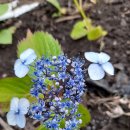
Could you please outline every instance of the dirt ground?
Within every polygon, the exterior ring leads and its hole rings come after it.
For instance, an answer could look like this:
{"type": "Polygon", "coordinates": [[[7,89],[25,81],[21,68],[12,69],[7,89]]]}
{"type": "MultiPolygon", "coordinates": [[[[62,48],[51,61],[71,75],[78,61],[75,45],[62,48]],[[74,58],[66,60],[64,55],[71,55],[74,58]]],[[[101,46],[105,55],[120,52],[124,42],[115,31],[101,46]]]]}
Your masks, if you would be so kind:
{"type": "MultiPolygon", "coordinates": [[[[90,7],[85,11],[92,20],[93,20],[93,24],[98,25],[102,25],[102,27],[108,31],[108,35],[104,39],[105,45],[102,51],[107,52],[111,57],[111,61],[115,67],[115,76],[110,77],[106,75],[105,79],[98,82],[91,82],[88,77],[86,80],[88,91],[84,98],[84,104],[89,108],[92,115],[92,121],[87,127],[82,129],[83,130],[130,130],[130,118],[126,116],[122,116],[118,118],[114,119],[107,116],[105,112],[107,107],[104,107],[105,101],[100,104],[92,103],[91,101],[95,102],[98,97],[100,99],[109,98],[114,96],[118,96],[122,97],[126,96],[128,99],[130,96],[130,0],[99,0],[97,4],[90,7]]],[[[91,42],[84,38],[80,40],[75,41],[71,39],[69,35],[71,31],[72,27],[77,20],[82,19],[79,17],[75,19],[59,21],[73,14],[69,13],[62,17],[58,18],[52,18],[52,14],[56,11],[55,8],[50,5],[46,2],[41,1],[41,5],[33,11],[23,15],[16,19],[12,19],[0,24],[0,29],[21,22],[20,26],[17,30],[13,37],[13,44],[4,46],[5,45],[0,45],[0,77],[14,76],[13,69],[13,65],[16,58],[16,47],[19,41],[23,39],[26,35],[27,29],[30,29],[32,32],[40,30],[49,32],[56,38],[58,39],[65,53],[71,57],[80,54],[82,58],[85,51],[100,51],[100,45],[98,41],[91,42]]],[[[60,0],[61,5],[70,9],[75,10],[73,6],[72,0],[60,0]]],[[[31,122],[29,119],[28,127],[24,129],[26,130],[29,128],[33,130],[34,127],[30,126],[31,122]]],[[[21,3],[31,2],[33,0],[21,0],[21,3]]],[[[0,3],[5,2],[5,0],[0,0],[0,3]]],[[[78,13],[74,15],[79,15],[78,13]]],[[[4,119],[4,116],[1,117],[4,119]]]]}

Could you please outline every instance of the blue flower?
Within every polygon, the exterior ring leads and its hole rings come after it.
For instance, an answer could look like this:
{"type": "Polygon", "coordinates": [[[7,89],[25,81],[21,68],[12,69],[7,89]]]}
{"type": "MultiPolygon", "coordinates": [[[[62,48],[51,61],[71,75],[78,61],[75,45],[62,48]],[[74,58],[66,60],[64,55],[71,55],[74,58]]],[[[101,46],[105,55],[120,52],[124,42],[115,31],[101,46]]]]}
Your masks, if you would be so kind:
{"type": "MultiPolygon", "coordinates": [[[[68,59],[68,57],[64,55],[59,55],[57,58],[56,56],[45,58],[47,57],[43,57],[37,61],[34,65],[34,71],[35,79],[32,80],[34,84],[33,85],[31,91],[30,90],[31,95],[35,97],[37,101],[33,103],[30,107],[29,113],[31,118],[36,119],[42,122],[46,127],[47,128],[51,130],[55,129],[56,130],[60,130],[60,125],[59,125],[62,120],[69,121],[70,121],[74,118],[77,118],[77,114],[78,106],[79,102],[81,102],[81,98],[84,93],[85,87],[84,72],[83,68],[84,62],[78,58],[68,59]]],[[[67,129],[62,129],[65,130],[73,130],[79,127],[79,124],[77,120],[73,120],[70,125],[72,127],[67,126],[67,129]]]]}
{"type": "Polygon", "coordinates": [[[52,119],[54,120],[48,121],[46,125],[48,126],[46,127],[54,130],[59,130],[59,123],[56,119],[52,119]]]}
{"type": "Polygon", "coordinates": [[[88,61],[93,62],[88,68],[88,73],[91,79],[94,80],[98,80],[102,79],[105,75],[105,72],[111,75],[114,75],[114,69],[113,65],[109,62],[108,61],[110,60],[110,56],[108,54],[101,52],[102,53],[89,52],[85,52],[85,57],[88,61]]]}
{"type": "Polygon", "coordinates": [[[21,128],[24,128],[26,123],[25,113],[26,114],[27,114],[30,104],[28,100],[24,98],[23,98],[19,100],[19,99],[15,97],[11,100],[10,109],[10,110],[7,114],[7,118],[8,124],[13,126],[17,125],[21,128]]]}
{"type": "Polygon", "coordinates": [[[73,119],[65,122],[65,126],[66,126],[64,130],[73,130],[77,129],[77,126],[82,123],[82,120],[81,119],[77,120],[78,119],[74,118],[73,119]]]}
{"type": "Polygon", "coordinates": [[[29,71],[29,66],[36,58],[37,57],[34,51],[35,50],[33,50],[29,48],[30,49],[25,50],[20,56],[20,59],[17,59],[15,62],[14,67],[15,75],[20,78],[24,77],[29,71]]]}

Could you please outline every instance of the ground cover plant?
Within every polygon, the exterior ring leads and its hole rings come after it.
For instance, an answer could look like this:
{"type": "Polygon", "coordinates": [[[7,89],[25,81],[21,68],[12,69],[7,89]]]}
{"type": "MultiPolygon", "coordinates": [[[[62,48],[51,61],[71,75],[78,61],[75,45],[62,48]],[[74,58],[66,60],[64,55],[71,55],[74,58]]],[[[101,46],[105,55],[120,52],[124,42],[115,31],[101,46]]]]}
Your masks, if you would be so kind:
{"type": "MultiPolygon", "coordinates": [[[[7,120],[9,124],[13,126],[17,125],[21,128],[24,128],[26,123],[25,114],[28,114],[32,118],[37,120],[41,122],[42,129],[55,129],[60,130],[58,129],[69,130],[78,129],[86,125],[90,120],[90,115],[87,109],[81,104],[82,100],[82,97],[86,90],[85,82],[84,77],[85,71],[83,68],[84,64],[84,60],[79,57],[75,57],[70,59],[63,53],[59,44],[58,41],[54,40],[52,36],[47,33],[41,32],[37,32],[33,34],[30,32],[28,32],[28,37],[19,43],[18,48],[18,53],[19,59],[15,60],[14,69],[15,75],[20,78],[24,77],[28,74],[30,78],[27,82],[33,82],[29,92],[26,91],[26,96],[23,93],[23,98],[19,99],[22,95],[19,90],[28,88],[25,83],[19,88],[13,89],[17,87],[16,78],[6,79],[7,81],[11,80],[13,84],[10,84],[10,89],[3,78],[4,86],[0,88],[1,92],[1,104],[4,98],[5,103],[11,99],[10,110],[7,114],[7,120]],[[6,92],[6,100],[4,97],[6,92]],[[28,96],[29,100],[25,97],[28,96]],[[20,95],[17,98],[16,95],[20,95]],[[12,89],[14,93],[16,94],[12,93],[12,89]],[[29,101],[33,100],[33,102],[29,101]]],[[[111,58],[105,53],[85,52],[85,58],[90,61],[95,63],[89,66],[88,71],[89,75],[92,80],[99,80],[103,78],[105,74],[104,71],[111,75],[114,75],[114,69],[111,63],[107,61],[111,58]]],[[[24,82],[24,79],[20,80],[19,78],[19,82],[24,82]]]]}
{"type": "MultiPolygon", "coordinates": [[[[19,7],[25,4],[31,5],[34,2],[39,2],[39,7],[32,11],[17,18],[10,19],[1,22],[0,28],[3,29],[11,27],[15,25],[19,25],[13,36],[13,41],[11,45],[0,45],[0,65],[1,63],[0,74],[1,79],[0,82],[0,128],[3,130],[25,130],[29,129],[33,130],[56,129],[64,130],[68,129],[95,130],[101,130],[118,129],[129,130],[129,110],[130,106],[129,95],[129,37],[129,33],[126,33],[129,28],[129,3],[124,0],[124,4],[120,1],[115,2],[103,0],[101,2],[97,1],[61,1],[42,1],[22,1],[19,3],[19,7]],[[105,37],[99,36],[99,31],[92,33],[93,40],[88,38],[88,32],[78,40],[71,37],[73,25],[78,21],[82,20],[81,14],[82,10],[86,17],[91,20],[93,28],[100,27],[108,33],[105,37]],[[113,13],[118,16],[116,18],[113,13]],[[118,22],[115,26],[114,22],[118,22]]],[[[79,24],[78,27],[81,27],[86,33],[87,27],[79,24]]]]}

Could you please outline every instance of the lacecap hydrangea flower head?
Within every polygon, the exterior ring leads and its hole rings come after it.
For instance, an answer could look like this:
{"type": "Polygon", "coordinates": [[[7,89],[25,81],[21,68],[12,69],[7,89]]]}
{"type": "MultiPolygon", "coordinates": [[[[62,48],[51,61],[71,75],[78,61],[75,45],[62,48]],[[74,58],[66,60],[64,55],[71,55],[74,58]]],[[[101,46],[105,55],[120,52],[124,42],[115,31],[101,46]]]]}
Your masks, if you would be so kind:
{"type": "MultiPolygon", "coordinates": [[[[58,56],[52,56],[48,57],[42,56],[39,60],[37,57],[34,50],[29,48],[23,52],[18,60],[17,59],[14,66],[14,70],[17,77],[21,78],[28,74],[31,66],[32,73],[31,71],[31,76],[33,85],[30,91],[30,95],[35,99],[31,104],[27,99],[23,99],[13,98],[10,107],[10,111],[7,115],[7,119],[9,124],[14,126],[17,125],[21,128],[25,127],[26,122],[25,118],[25,114],[29,113],[27,114],[32,118],[38,120],[45,127],[50,130],[72,130],[79,129],[82,122],[81,116],[83,115],[78,112],[79,105],[82,101],[82,96],[86,90],[85,81],[84,71],[85,73],[84,64],[84,60],[79,58],[75,58],[69,59],[66,55],[62,54],[58,56]]],[[[104,53],[99,53],[89,52],[85,54],[85,58],[94,63],[89,66],[88,71],[89,75],[92,80],[98,80],[103,78],[106,72],[112,75],[114,74],[114,69],[112,65],[109,61],[110,57],[104,53]]]]}
{"type": "MultiPolygon", "coordinates": [[[[26,50],[21,54],[19,59],[15,61],[14,69],[16,76],[20,78],[24,77],[29,71],[30,67],[34,67],[33,68],[34,71],[32,75],[32,79],[33,85],[30,91],[30,94],[35,98],[35,102],[31,103],[29,108],[28,115],[32,118],[38,120],[47,128],[51,130],[60,130],[58,129],[67,130],[74,130],[79,128],[79,125],[83,122],[80,118],[81,114],[77,112],[79,103],[82,101],[82,95],[84,94],[85,90],[85,86],[84,73],[83,69],[84,61],[78,58],[74,58],[70,59],[66,56],[62,54],[63,55],[55,56],[51,56],[47,58],[43,56],[40,60],[35,58],[37,57],[33,49],[32,51],[30,48],[26,50]],[[61,127],[61,122],[63,122],[64,120],[64,126],[61,127]]],[[[23,124],[23,122],[22,117],[19,117],[19,121],[18,123],[17,118],[14,123],[10,122],[11,116],[9,116],[10,114],[7,115],[8,123],[11,125],[18,125],[22,129],[25,125],[25,119],[23,124]]],[[[19,105],[17,105],[16,110],[12,111],[15,116],[20,115],[22,106],[21,105],[19,110],[19,105]]],[[[14,98],[13,100],[10,102],[14,102],[14,98]]],[[[11,103],[11,107],[13,106],[12,103],[11,103]]],[[[26,114],[28,113],[24,113],[24,115],[26,114]]]]}

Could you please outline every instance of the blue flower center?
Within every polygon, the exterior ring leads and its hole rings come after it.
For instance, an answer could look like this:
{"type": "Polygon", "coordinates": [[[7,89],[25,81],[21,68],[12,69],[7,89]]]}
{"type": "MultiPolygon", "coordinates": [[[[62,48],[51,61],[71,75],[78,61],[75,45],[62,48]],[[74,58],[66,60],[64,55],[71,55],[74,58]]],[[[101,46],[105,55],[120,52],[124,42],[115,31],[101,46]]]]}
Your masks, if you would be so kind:
{"type": "Polygon", "coordinates": [[[26,61],[25,59],[23,62],[22,60],[22,64],[25,65],[26,61]]]}
{"type": "Polygon", "coordinates": [[[17,115],[19,115],[20,111],[19,109],[14,113],[17,115]]]}

